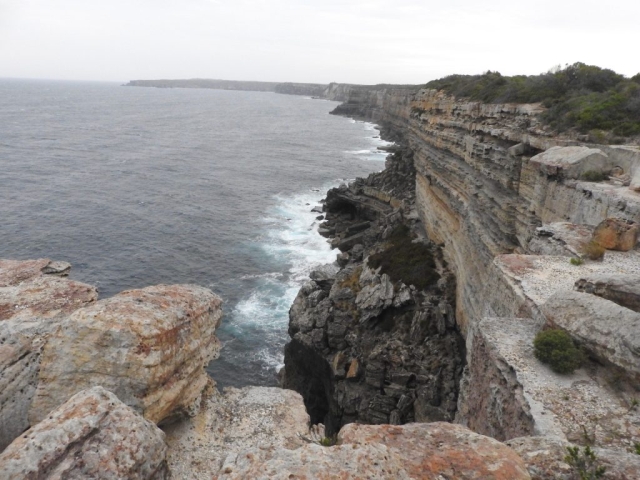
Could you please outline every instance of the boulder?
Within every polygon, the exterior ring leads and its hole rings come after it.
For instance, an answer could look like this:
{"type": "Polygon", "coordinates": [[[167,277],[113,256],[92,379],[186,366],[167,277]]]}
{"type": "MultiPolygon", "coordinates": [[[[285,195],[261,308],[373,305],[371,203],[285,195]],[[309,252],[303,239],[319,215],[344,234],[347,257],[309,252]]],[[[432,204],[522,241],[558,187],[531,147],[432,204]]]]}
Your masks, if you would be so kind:
{"type": "Polygon", "coordinates": [[[580,256],[584,245],[590,241],[593,233],[593,226],[583,225],[578,225],[566,222],[556,222],[536,228],[535,233],[529,242],[528,247],[528,253],[532,254],[576,257],[580,256]]]}
{"type": "Polygon", "coordinates": [[[22,261],[0,260],[0,426],[0,452],[30,426],[28,415],[37,384],[42,350],[47,335],[57,327],[62,319],[78,308],[91,304],[97,300],[97,291],[94,287],[60,278],[44,272],[68,271],[70,267],[62,262],[52,262],[47,259],[22,261]]]}
{"type": "Polygon", "coordinates": [[[333,264],[326,264],[319,267],[310,273],[310,278],[319,286],[324,289],[328,291],[332,286],[335,279],[337,273],[340,269],[339,265],[333,264]]]}
{"type": "Polygon", "coordinates": [[[624,274],[606,274],[594,275],[577,280],[575,284],[575,289],[580,292],[590,293],[604,298],[636,312],[640,312],[640,275],[624,274]]]}
{"type": "Polygon", "coordinates": [[[168,478],[166,459],[167,450],[163,432],[152,423],[144,419],[124,404],[112,393],[99,386],[78,393],[48,415],[46,419],[34,426],[14,441],[0,456],[0,478],[16,480],[25,479],[85,479],[89,478],[105,480],[127,479],[156,480],[168,478]]]}
{"type": "Polygon", "coordinates": [[[252,449],[227,456],[219,474],[219,479],[280,479],[299,478],[328,479],[332,478],[349,479],[403,479],[416,478],[433,480],[447,478],[459,480],[474,479],[502,479],[507,480],[530,479],[523,461],[514,451],[497,441],[477,434],[461,426],[447,423],[411,424],[402,426],[349,424],[342,429],[338,438],[338,445],[327,448],[314,443],[291,451],[275,448],[252,449]]]}
{"type": "Polygon", "coordinates": [[[49,339],[43,352],[36,394],[29,413],[31,425],[41,421],[48,413],[76,393],[92,386],[101,385],[113,392],[126,404],[153,422],[168,422],[177,416],[195,414],[200,402],[200,395],[208,380],[204,367],[219,354],[220,345],[214,334],[222,315],[220,298],[207,289],[190,285],[159,286],[130,290],[74,312],[49,339]]]}
{"type": "Polygon", "coordinates": [[[612,250],[627,251],[631,250],[635,247],[640,229],[640,225],[634,222],[629,221],[616,218],[607,218],[596,227],[593,234],[593,240],[600,244],[604,248],[612,250]]]}
{"type": "Polygon", "coordinates": [[[612,161],[601,149],[591,148],[580,146],[569,146],[567,147],[555,146],[531,158],[531,163],[539,168],[540,171],[548,176],[560,175],[566,178],[579,179],[586,172],[591,171],[604,172],[609,170],[614,166],[612,161]]]}
{"type": "MultiPolygon", "coordinates": [[[[355,302],[360,314],[360,322],[364,323],[373,318],[377,317],[385,309],[389,307],[393,304],[394,294],[394,287],[389,276],[385,273],[380,276],[376,276],[374,281],[370,284],[366,284],[358,294],[355,302]]],[[[364,268],[362,275],[365,276],[370,269],[364,268]]]]}
{"type": "Polygon", "coordinates": [[[606,364],[610,364],[622,369],[633,378],[640,382],[640,314],[630,310],[603,298],[588,294],[570,291],[556,293],[552,296],[542,305],[541,309],[547,320],[549,326],[565,330],[582,346],[592,355],[606,364]]]}
{"type": "MultiPolygon", "coordinates": [[[[568,452],[566,447],[575,446],[568,442],[555,437],[543,436],[532,436],[530,437],[520,437],[504,442],[519,454],[524,461],[532,478],[538,480],[572,480],[576,478],[574,469],[564,460],[568,452]]],[[[601,478],[605,480],[634,480],[640,478],[640,456],[620,450],[593,448],[598,465],[605,467],[606,471],[601,478]]]]}

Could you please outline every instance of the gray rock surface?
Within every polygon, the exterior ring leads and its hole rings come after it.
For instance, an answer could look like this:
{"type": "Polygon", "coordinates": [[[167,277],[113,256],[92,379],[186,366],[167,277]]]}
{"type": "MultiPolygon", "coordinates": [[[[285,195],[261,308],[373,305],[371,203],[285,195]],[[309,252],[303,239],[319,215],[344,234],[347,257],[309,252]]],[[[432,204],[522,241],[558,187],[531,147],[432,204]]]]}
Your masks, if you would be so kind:
{"type": "Polygon", "coordinates": [[[53,479],[90,479],[113,480],[122,479],[157,480],[169,478],[165,457],[167,452],[163,432],[152,423],[144,419],[124,404],[113,394],[99,386],[80,392],[49,414],[46,418],[15,440],[0,456],[0,480],[53,479]]]}

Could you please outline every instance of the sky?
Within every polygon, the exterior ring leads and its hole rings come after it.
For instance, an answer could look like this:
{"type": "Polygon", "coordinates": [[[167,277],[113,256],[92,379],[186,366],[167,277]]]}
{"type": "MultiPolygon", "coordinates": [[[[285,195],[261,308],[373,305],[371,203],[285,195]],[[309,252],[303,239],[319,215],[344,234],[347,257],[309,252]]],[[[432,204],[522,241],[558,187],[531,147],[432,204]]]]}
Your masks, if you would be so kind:
{"type": "Polygon", "coordinates": [[[453,73],[472,74],[498,70],[504,75],[542,73],[556,66],[579,61],[612,69],[629,77],[640,72],[640,0],[526,0],[351,0],[0,0],[0,77],[111,81],[123,82],[134,79],[197,78],[325,83],[329,82],[418,84],[453,73]]]}

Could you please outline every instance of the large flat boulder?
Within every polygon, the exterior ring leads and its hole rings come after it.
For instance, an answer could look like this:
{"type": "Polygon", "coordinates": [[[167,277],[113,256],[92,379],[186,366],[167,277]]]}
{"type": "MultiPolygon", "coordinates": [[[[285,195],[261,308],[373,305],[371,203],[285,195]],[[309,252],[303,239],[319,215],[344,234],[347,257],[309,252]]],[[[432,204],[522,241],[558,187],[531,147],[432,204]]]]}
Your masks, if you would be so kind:
{"type": "Polygon", "coordinates": [[[166,448],[163,432],[151,422],[147,421],[124,404],[113,394],[99,386],[80,392],[49,414],[47,418],[33,427],[14,441],[0,456],[0,478],[13,480],[30,479],[93,479],[110,480],[123,479],[158,480],[168,478],[166,459],[166,448]]]}
{"type": "Polygon", "coordinates": [[[567,291],[556,293],[543,304],[541,309],[547,320],[549,326],[565,330],[585,348],[589,353],[607,364],[613,365],[623,370],[632,378],[640,382],[640,314],[623,307],[606,299],[580,292],[567,291]]]}
{"type": "Polygon", "coordinates": [[[332,447],[310,444],[295,450],[272,448],[253,449],[229,455],[223,464],[218,479],[283,479],[298,478],[319,479],[426,479],[435,480],[445,478],[461,480],[472,479],[495,480],[500,479],[509,480],[530,479],[523,461],[514,451],[498,441],[475,433],[461,426],[447,423],[415,424],[401,426],[349,424],[342,429],[338,438],[338,445],[332,447]]]}
{"type": "Polygon", "coordinates": [[[55,276],[69,271],[70,265],[63,262],[52,262],[47,259],[22,261],[0,260],[0,426],[0,451],[29,427],[28,413],[36,388],[42,348],[48,334],[56,328],[63,319],[78,308],[91,304],[97,300],[97,290],[91,286],[55,276]]]}
{"type": "Polygon", "coordinates": [[[537,165],[540,171],[549,176],[561,175],[566,178],[579,179],[585,172],[592,171],[604,173],[614,167],[613,162],[606,153],[599,149],[582,146],[569,146],[565,147],[555,146],[531,158],[530,162],[537,165]]]}
{"type": "Polygon", "coordinates": [[[67,318],[51,336],[44,348],[36,393],[28,415],[32,425],[40,421],[52,410],[80,391],[93,386],[100,385],[115,393],[121,400],[149,420],[157,423],[171,420],[177,416],[194,414],[198,409],[201,393],[209,380],[204,368],[219,352],[219,342],[214,334],[222,316],[221,299],[208,289],[190,285],[160,285],[137,290],[130,290],[77,311],[67,318]]]}

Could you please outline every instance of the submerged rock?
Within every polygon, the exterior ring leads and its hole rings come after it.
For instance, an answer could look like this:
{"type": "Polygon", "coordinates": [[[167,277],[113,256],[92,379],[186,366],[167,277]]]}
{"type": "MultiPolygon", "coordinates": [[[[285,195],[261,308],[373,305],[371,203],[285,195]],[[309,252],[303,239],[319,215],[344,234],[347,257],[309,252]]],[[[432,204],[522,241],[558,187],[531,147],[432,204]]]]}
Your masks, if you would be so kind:
{"type": "Polygon", "coordinates": [[[169,478],[165,457],[167,452],[163,432],[152,423],[144,419],[124,404],[112,393],[99,386],[78,393],[17,439],[0,455],[0,478],[13,480],[40,479],[82,479],[91,478],[105,480],[127,479],[158,480],[169,478]]]}
{"type": "Polygon", "coordinates": [[[201,392],[209,380],[204,368],[219,352],[220,345],[214,334],[222,315],[220,298],[207,289],[190,285],[161,286],[130,290],[77,311],[71,315],[49,339],[43,353],[36,394],[29,412],[30,423],[34,424],[43,419],[53,409],[81,390],[100,385],[112,391],[125,403],[148,419],[157,423],[170,420],[177,416],[194,414],[199,405],[201,392]]]}

